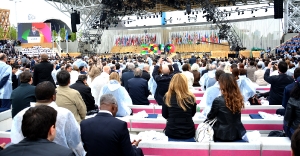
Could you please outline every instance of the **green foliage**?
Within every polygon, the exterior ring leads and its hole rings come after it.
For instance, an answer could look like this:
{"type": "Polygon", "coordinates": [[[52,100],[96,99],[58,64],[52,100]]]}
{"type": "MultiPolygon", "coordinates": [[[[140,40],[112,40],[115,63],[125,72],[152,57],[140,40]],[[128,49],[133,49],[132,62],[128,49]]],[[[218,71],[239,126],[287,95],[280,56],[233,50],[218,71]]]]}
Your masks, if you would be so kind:
{"type": "Polygon", "coordinates": [[[60,36],[62,41],[64,41],[66,38],[66,32],[65,28],[61,28],[60,31],[60,36]]]}
{"type": "Polygon", "coordinates": [[[73,33],[71,33],[71,38],[69,39],[73,42],[76,41],[76,33],[71,32],[73,33]]]}
{"type": "Polygon", "coordinates": [[[15,27],[10,27],[9,30],[9,38],[12,40],[17,40],[17,31],[15,27]]]}
{"type": "Polygon", "coordinates": [[[4,30],[0,25],[0,40],[3,39],[4,39],[4,30]]]}
{"type": "Polygon", "coordinates": [[[54,30],[52,30],[52,33],[53,37],[57,37],[57,32],[54,30]]]}

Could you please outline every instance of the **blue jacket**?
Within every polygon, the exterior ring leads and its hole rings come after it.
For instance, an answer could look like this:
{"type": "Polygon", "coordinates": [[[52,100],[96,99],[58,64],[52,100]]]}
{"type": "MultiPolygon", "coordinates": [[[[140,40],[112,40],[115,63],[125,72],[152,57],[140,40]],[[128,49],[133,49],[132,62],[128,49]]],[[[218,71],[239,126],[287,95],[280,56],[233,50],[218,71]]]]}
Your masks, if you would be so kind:
{"type": "Polygon", "coordinates": [[[128,71],[122,74],[122,78],[121,83],[122,81],[122,87],[123,85],[128,92],[128,80],[134,77],[133,71],[129,70],[131,71],[128,71]]]}
{"type": "Polygon", "coordinates": [[[132,103],[136,105],[149,105],[149,101],[148,99],[149,93],[147,80],[146,80],[141,77],[135,77],[128,80],[128,92],[132,100],[132,103]]]}
{"type": "Polygon", "coordinates": [[[288,101],[290,97],[290,94],[292,90],[293,89],[295,84],[296,84],[298,83],[294,82],[290,84],[285,87],[283,95],[282,105],[285,109],[286,108],[288,101]]]}
{"type": "Polygon", "coordinates": [[[10,99],[10,98],[12,91],[12,70],[11,66],[8,65],[2,61],[0,61],[0,99],[10,99]]]}

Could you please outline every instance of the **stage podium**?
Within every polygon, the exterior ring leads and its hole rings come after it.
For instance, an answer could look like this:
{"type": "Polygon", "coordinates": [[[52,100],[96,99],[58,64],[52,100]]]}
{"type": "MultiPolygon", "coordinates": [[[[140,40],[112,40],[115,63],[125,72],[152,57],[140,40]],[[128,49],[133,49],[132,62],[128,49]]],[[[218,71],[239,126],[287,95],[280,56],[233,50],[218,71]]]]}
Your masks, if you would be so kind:
{"type": "Polygon", "coordinates": [[[41,37],[27,37],[28,44],[29,43],[41,43],[41,37]]]}

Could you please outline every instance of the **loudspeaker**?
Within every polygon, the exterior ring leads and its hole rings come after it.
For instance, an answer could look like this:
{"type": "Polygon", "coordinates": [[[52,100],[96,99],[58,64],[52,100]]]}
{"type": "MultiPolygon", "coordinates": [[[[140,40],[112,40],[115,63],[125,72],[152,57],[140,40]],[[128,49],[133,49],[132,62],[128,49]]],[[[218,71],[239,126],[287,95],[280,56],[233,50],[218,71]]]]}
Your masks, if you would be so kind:
{"type": "Polygon", "coordinates": [[[71,13],[71,26],[72,32],[76,33],[77,32],[76,21],[77,23],[76,19],[76,15],[77,17],[76,13],[71,13]]]}
{"type": "Polygon", "coordinates": [[[283,0],[274,0],[274,18],[276,19],[283,18],[283,0]]]}
{"type": "Polygon", "coordinates": [[[186,5],[186,11],[188,15],[191,14],[191,5],[192,4],[188,3],[186,5]]]}
{"type": "Polygon", "coordinates": [[[77,12],[75,18],[76,16],[75,20],[76,18],[76,24],[80,24],[80,12],[77,12]]]}

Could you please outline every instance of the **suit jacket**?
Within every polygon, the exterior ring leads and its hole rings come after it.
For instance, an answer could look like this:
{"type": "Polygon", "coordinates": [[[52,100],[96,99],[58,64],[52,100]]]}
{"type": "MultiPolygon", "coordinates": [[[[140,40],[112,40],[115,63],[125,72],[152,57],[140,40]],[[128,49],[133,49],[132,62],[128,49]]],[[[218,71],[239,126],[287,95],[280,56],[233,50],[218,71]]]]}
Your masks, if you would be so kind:
{"type": "Polygon", "coordinates": [[[55,86],[56,86],[51,74],[52,74],[53,69],[53,65],[49,62],[47,61],[44,61],[40,62],[41,63],[35,65],[34,70],[33,79],[33,83],[35,86],[41,82],[46,81],[50,81],[55,86]]]}
{"type": "Polygon", "coordinates": [[[143,70],[142,77],[143,79],[147,80],[147,83],[150,79],[150,75],[147,71],[143,70]]]}
{"type": "Polygon", "coordinates": [[[12,111],[12,119],[16,115],[22,110],[27,107],[30,107],[30,102],[36,102],[35,93],[35,86],[33,86],[27,83],[21,83],[21,85],[14,90],[13,91],[11,95],[12,111]]]}
{"type": "Polygon", "coordinates": [[[39,139],[35,141],[30,140],[25,138],[20,143],[11,145],[4,150],[0,152],[0,156],[42,156],[40,155],[47,156],[75,156],[75,155],[72,150],[57,144],[46,139],[39,139]]]}
{"type": "Polygon", "coordinates": [[[290,84],[294,82],[294,80],[292,77],[285,74],[281,74],[272,76],[268,76],[270,75],[270,69],[267,69],[265,72],[264,76],[264,80],[267,82],[271,84],[270,93],[269,91],[269,96],[268,101],[269,99],[269,105],[282,105],[283,95],[285,87],[290,84]]]}
{"type": "Polygon", "coordinates": [[[215,118],[217,118],[217,122],[213,125],[214,133],[214,139],[217,140],[226,141],[230,141],[241,140],[244,135],[246,132],[246,130],[243,125],[241,121],[241,112],[233,114],[227,106],[226,106],[224,97],[222,96],[218,96],[213,102],[212,107],[208,115],[207,114],[207,119],[211,120],[215,118]]]}
{"type": "Polygon", "coordinates": [[[269,84],[264,80],[264,75],[265,71],[261,69],[258,69],[258,70],[254,72],[254,77],[255,83],[259,85],[260,86],[264,86],[269,84]]]}
{"type": "Polygon", "coordinates": [[[122,74],[122,81],[121,79],[122,83],[122,87],[123,85],[128,92],[128,80],[134,77],[133,71],[129,71],[122,74]]]}
{"type": "Polygon", "coordinates": [[[78,91],[82,97],[82,98],[85,103],[87,110],[87,112],[91,110],[94,110],[95,108],[95,102],[94,98],[91,93],[91,88],[85,85],[81,80],[77,80],[74,84],[69,87],[78,91]]]}
{"type": "Polygon", "coordinates": [[[175,74],[180,72],[178,66],[179,65],[175,63],[173,64],[174,72],[172,74],[166,75],[159,75],[158,72],[159,66],[155,66],[153,71],[152,75],[154,79],[157,84],[156,92],[155,93],[154,97],[157,102],[159,105],[163,105],[164,103],[163,97],[164,97],[166,92],[168,91],[169,85],[171,80],[174,75],[175,74]]]}
{"type": "Polygon", "coordinates": [[[129,80],[128,81],[128,92],[132,100],[132,103],[138,105],[149,105],[149,102],[148,97],[150,93],[148,89],[148,82],[144,79],[140,77],[135,77],[129,80]]]}
{"type": "Polygon", "coordinates": [[[129,132],[127,128],[127,123],[118,119],[114,117],[110,114],[105,112],[101,112],[96,115],[97,116],[82,121],[80,125],[81,131],[81,136],[85,151],[87,152],[87,156],[115,156],[134,156],[138,155],[137,152],[136,147],[132,145],[130,141],[129,132]]]}
{"type": "Polygon", "coordinates": [[[253,82],[255,82],[254,73],[256,71],[256,67],[252,66],[251,66],[247,68],[247,77],[253,82]]]}

